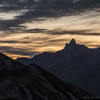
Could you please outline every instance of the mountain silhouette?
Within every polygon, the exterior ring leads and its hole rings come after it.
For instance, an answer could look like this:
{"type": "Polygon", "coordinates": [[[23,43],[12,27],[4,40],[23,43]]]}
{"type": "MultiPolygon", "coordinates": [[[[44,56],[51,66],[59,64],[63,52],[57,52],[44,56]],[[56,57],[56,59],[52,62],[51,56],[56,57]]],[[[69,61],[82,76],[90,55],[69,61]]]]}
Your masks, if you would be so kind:
{"type": "Polygon", "coordinates": [[[69,44],[69,45],[73,45],[77,43],[76,42],[74,39],[72,39],[69,44]]]}
{"type": "Polygon", "coordinates": [[[77,44],[75,40],[73,38],[68,45],[66,42],[65,48],[60,51],[55,52],[57,53],[51,53],[45,52],[41,54],[37,55],[34,57],[30,59],[26,58],[19,58],[16,60],[26,65],[31,64],[36,64],[40,66],[54,74],[55,76],[62,80],[66,82],[70,82],[78,86],[83,89],[84,89],[90,93],[97,96],[100,96],[100,82],[99,78],[100,74],[100,50],[99,48],[95,49],[90,49],[84,45],[77,44]]]}
{"type": "Polygon", "coordinates": [[[74,85],[70,83],[65,83],[57,78],[49,72],[34,64],[33,64],[26,66],[14,60],[13,60],[5,55],[1,53],[0,54],[0,100],[86,100],[87,97],[91,97],[90,98],[89,100],[93,100],[93,96],[80,89],[74,85]]]}

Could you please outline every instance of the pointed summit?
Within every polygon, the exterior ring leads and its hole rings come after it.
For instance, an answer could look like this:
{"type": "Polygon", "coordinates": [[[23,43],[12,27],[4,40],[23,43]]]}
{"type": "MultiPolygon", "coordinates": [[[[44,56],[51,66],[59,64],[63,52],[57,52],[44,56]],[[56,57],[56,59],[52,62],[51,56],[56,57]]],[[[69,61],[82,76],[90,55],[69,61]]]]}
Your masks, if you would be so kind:
{"type": "Polygon", "coordinates": [[[70,45],[76,44],[76,41],[73,39],[72,39],[69,44],[70,45]]]}
{"type": "Polygon", "coordinates": [[[74,47],[72,46],[76,44],[76,42],[73,38],[69,43],[68,45],[67,42],[64,49],[67,49],[69,47],[74,47]]]}

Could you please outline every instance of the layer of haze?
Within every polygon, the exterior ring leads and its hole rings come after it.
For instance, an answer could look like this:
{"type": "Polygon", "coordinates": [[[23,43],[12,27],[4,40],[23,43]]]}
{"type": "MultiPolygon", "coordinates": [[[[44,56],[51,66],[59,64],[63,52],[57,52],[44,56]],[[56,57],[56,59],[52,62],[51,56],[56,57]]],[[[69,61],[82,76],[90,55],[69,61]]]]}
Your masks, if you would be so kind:
{"type": "Polygon", "coordinates": [[[0,0],[0,52],[2,52],[15,59],[15,58],[20,57],[31,57],[42,52],[46,51],[50,51],[54,52],[63,49],[66,43],[70,43],[69,42],[73,37],[77,42],[77,43],[86,45],[90,48],[96,48],[100,46],[100,12],[99,8],[100,4],[100,0],[16,0],[0,0]]]}

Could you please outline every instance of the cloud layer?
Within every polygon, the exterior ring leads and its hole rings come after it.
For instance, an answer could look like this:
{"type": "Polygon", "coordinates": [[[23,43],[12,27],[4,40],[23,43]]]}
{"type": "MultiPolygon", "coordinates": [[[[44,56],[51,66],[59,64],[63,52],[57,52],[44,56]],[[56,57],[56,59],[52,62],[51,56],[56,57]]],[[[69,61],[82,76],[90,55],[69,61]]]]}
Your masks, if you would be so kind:
{"type": "Polygon", "coordinates": [[[26,28],[23,24],[27,22],[37,21],[41,21],[42,19],[42,21],[48,18],[59,18],[59,17],[71,15],[76,14],[80,14],[80,13],[85,11],[88,10],[93,10],[94,8],[98,8],[100,5],[100,0],[0,0],[0,11],[1,13],[5,12],[10,14],[11,13],[15,13],[15,12],[19,14],[12,17],[14,18],[11,20],[0,20],[0,30],[6,31],[10,30],[9,31],[13,30],[16,31],[16,29],[21,29],[26,28]]]}
{"type": "Polygon", "coordinates": [[[100,40],[99,36],[100,36],[100,30],[99,30],[100,20],[99,21],[100,11],[99,9],[100,5],[100,0],[0,0],[0,49],[2,52],[17,55],[29,56],[33,56],[38,53],[43,51],[56,50],[54,51],[59,50],[63,47],[65,43],[70,41],[75,35],[75,39],[80,42],[88,44],[90,46],[99,46],[99,41],[95,44],[93,44],[94,40],[96,42],[95,40],[100,40]],[[79,41],[79,38],[84,38],[84,41],[79,41]],[[96,31],[93,29],[98,29],[99,31],[96,31]],[[63,16],[64,17],[66,18],[64,20],[63,16]],[[89,39],[86,38],[88,37],[89,39]]]}

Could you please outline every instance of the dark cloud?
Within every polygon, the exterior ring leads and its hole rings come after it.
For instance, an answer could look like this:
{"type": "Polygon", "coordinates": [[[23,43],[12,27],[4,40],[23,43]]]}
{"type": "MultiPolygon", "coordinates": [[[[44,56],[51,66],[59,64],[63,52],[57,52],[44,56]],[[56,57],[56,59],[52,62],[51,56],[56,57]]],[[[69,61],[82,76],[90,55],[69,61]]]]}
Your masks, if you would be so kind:
{"type": "Polygon", "coordinates": [[[66,39],[57,39],[53,40],[48,40],[48,43],[58,43],[58,42],[62,43],[66,41],[66,39]]]}
{"type": "Polygon", "coordinates": [[[62,35],[66,34],[75,35],[94,35],[92,36],[100,35],[100,33],[90,33],[91,30],[79,30],[75,31],[77,30],[72,31],[68,31],[59,29],[54,29],[56,30],[51,30],[47,32],[48,34],[57,35],[62,35]]]}
{"type": "Polygon", "coordinates": [[[87,46],[98,48],[100,48],[100,45],[89,45],[87,46]]]}
{"type": "Polygon", "coordinates": [[[38,29],[26,29],[20,32],[29,33],[43,33],[47,31],[47,29],[42,29],[36,28],[38,29]]]}
{"type": "Polygon", "coordinates": [[[28,50],[21,48],[16,48],[8,46],[0,46],[0,51],[4,53],[7,53],[19,55],[29,56],[33,56],[39,53],[37,52],[28,50]]]}
{"type": "Polygon", "coordinates": [[[24,12],[19,15],[14,18],[16,19],[8,20],[0,20],[0,30],[7,31],[12,31],[13,29],[13,32],[17,30],[17,29],[21,30],[22,28],[22,30],[26,28],[27,27],[20,25],[23,24],[26,22],[30,22],[34,20],[35,21],[48,19],[46,18],[57,18],[62,16],[66,16],[75,14],[79,14],[79,13],[84,11],[87,10],[93,10],[94,8],[98,8],[100,5],[100,0],[77,0],[77,2],[73,2],[76,0],[37,0],[39,1],[33,0],[0,0],[0,12],[5,12],[9,13],[8,12],[12,13],[15,12],[17,13],[21,11],[22,9],[23,11],[24,12]],[[24,10],[27,10],[25,13],[24,10]]]}
{"type": "Polygon", "coordinates": [[[28,41],[0,41],[0,43],[15,43],[13,44],[18,43],[24,43],[22,44],[32,43],[28,41]]]}

